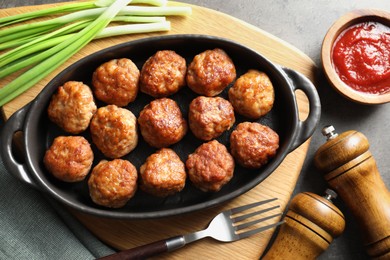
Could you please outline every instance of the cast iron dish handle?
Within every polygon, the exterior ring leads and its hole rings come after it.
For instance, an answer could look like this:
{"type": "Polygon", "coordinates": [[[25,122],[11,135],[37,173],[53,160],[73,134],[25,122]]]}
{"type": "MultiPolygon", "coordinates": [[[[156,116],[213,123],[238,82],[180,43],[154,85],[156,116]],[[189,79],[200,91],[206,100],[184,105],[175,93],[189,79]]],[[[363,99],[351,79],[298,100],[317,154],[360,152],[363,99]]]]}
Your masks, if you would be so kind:
{"type": "Polygon", "coordinates": [[[30,105],[26,105],[12,115],[4,126],[1,135],[1,141],[2,145],[1,150],[1,155],[3,159],[3,163],[8,171],[20,180],[33,186],[37,189],[37,186],[33,180],[30,177],[28,173],[29,172],[26,164],[20,163],[15,159],[12,150],[12,144],[14,135],[17,131],[21,131],[23,129],[24,121],[26,115],[29,110],[30,105]]]}
{"type": "Polygon", "coordinates": [[[293,88],[293,92],[299,89],[303,91],[307,97],[309,101],[309,108],[310,110],[308,116],[304,121],[298,120],[298,126],[297,135],[294,142],[291,147],[291,151],[295,150],[299,146],[307,140],[313,133],[319,121],[321,114],[321,105],[319,96],[317,91],[314,85],[310,80],[300,73],[291,69],[283,67],[283,70],[291,81],[293,88]]]}

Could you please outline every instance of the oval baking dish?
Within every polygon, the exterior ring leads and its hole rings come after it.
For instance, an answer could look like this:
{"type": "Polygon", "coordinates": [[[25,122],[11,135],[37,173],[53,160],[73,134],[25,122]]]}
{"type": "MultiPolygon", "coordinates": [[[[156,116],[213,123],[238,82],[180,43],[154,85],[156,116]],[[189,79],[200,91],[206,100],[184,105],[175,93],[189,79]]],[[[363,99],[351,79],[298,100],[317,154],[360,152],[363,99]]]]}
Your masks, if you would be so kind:
{"type": "MultiPolygon", "coordinates": [[[[104,217],[131,219],[162,217],[185,213],[213,206],[243,194],[258,184],[273,172],[288,154],[308,139],[315,129],[320,117],[320,101],[314,85],[306,78],[297,72],[274,64],[260,54],[231,40],[201,35],[172,35],[135,40],[105,49],[85,57],[67,68],[53,79],[32,102],[19,110],[6,122],[1,136],[3,145],[1,149],[3,159],[7,170],[20,179],[47,193],[64,204],[82,212],[104,217]],[[92,72],[101,64],[111,59],[125,57],[130,58],[140,69],[147,58],[157,51],[166,49],[173,50],[190,62],[195,55],[205,50],[219,48],[226,51],[236,65],[237,77],[251,69],[255,69],[266,72],[273,83],[275,90],[275,101],[273,109],[268,114],[257,121],[274,129],[280,135],[280,147],[275,157],[259,170],[249,170],[236,165],[233,179],[217,193],[207,193],[197,190],[188,181],[183,191],[164,199],[151,196],[139,190],[136,194],[122,209],[110,209],[95,205],[89,197],[87,179],[79,183],[64,183],[55,179],[48,173],[43,164],[43,156],[55,137],[66,134],[48,119],[47,108],[52,95],[60,85],[70,80],[82,81],[91,87],[92,72]],[[310,110],[308,117],[303,122],[299,118],[295,91],[299,89],[303,91],[308,98],[310,110]],[[22,131],[24,162],[19,162],[13,157],[12,140],[14,132],[22,131]]],[[[185,161],[189,153],[193,152],[202,142],[198,140],[189,132],[183,140],[170,147],[185,161]]],[[[124,157],[133,163],[138,169],[144,162],[147,156],[156,151],[141,140],[136,149],[124,157]]],[[[189,103],[197,95],[187,87],[170,97],[178,103],[185,117],[187,117],[189,103]]],[[[153,99],[145,94],[139,93],[136,101],[126,107],[138,117],[140,110],[153,99]]],[[[230,130],[217,139],[229,148],[228,139],[235,126],[230,130]]],[[[94,146],[95,157],[94,166],[103,156],[94,146]]],[[[237,116],[235,125],[248,119],[237,116]]],[[[227,88],[220,96],[227,98],[227,88]]],[[[85,137],[90,140],[89,131],[86,132],[85,137]]]]}

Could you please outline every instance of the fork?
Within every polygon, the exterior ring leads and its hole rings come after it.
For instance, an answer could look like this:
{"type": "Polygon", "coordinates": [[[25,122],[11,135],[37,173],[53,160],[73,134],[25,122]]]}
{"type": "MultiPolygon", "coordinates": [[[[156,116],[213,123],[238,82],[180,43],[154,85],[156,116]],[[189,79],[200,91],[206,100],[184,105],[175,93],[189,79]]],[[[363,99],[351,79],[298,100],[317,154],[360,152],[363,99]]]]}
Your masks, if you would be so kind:
{"type": "Polygon", "coordinates": [[[105,260],[128,259],[144,259],[158,254],[175,250],[185,246],[187,244],[201,239],[207,237],[211,237],[222,242],[230,242],[239,240],[282,224],[285,221],[280,221],[272,224],[248,230],[246,230],[256,224],[281,215],[283,214],[280,213],[236,225],[236,223],[241,222],[247,219],[280,207],[279,205],[259,210],[242,215],[236,216],[235,215],[242,212],[276,200],[278,198],[274,198],[226,210],[220,213],[214,217],[206,229],[185,235],[173,237],[148,244],[119,252],[100,258],[105,260]],[[243,230],[244,228],[245,230],[241,232],[237,232],[243,230]]]}

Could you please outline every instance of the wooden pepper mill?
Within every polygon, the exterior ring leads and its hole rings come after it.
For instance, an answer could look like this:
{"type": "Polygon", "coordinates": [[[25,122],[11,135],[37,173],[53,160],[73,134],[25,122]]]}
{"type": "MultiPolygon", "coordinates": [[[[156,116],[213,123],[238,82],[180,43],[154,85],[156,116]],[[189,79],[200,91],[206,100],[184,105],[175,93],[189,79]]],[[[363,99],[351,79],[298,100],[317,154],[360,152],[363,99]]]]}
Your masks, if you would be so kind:
{"type": "Polygon", "coordinates": [[[348,131],[339,135],[335,133],[333,126],[327,126],[321,131],[327,137],[328,141],[318,149],[315,155],[314,161],[317,168],[323,172],[326,180],[331,188],[335,190],[349,209],[357,222],[362,234],[362,238],[367,252],[370,257],[380,259],[390,259],[390,194],[377,169],[375,160],[369,150],[369,144],[367,139],[362,133],[355,131],[348,131]]]}
{"type": "Polygon", "coordinates": [[[338,236],[343,232],[345,225],[344,215],[330,200],[338,195],[332,190],[328,189],[324,197],[309,192],[299,193],[292,199],[287,213],[284,219],[285,223],[281,226],[278,234],[272,246],[262,259],[268,260],[271,259],[315,259],[328,248],[333,239],[338,236]]]}

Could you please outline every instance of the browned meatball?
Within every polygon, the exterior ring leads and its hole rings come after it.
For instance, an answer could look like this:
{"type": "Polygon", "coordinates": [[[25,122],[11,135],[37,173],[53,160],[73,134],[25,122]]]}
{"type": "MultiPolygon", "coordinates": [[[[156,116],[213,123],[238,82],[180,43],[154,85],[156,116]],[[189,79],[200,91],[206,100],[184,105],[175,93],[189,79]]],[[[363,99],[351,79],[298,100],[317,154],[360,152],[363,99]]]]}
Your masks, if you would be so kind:
{"type": "Polygon", "coordinates": [[[222,49],[207,50],[195,56],[193,60],[188,67],[186,79],[189,87],[195,92],[201,95],[210,96],[215,96],[222,92],[236,77],[236,69],[230,57],[222,49]]]}
{"type": "Polygon", "coordinates": [[[137,189],[137,177],[138,179],[137,171],[133,164],[126,160],[119,159],[115,159],[111,161],[102,160],[92,170],[88,183],[90,196],[94,203],[107,207],[114,208],[119,208],[124,206],[134,195],[137,189]]]}
{"type": "Polygon", "coordinates": [[[45,154],[43,159],[45,167],[59,180],[67,182],[75,182],[82,181],[89,172],[93,163],[94,155],[89,143],[84,137],[78,136],[60,136],[55,138],[52,144],[45,154]]]}
{"type": "Polygon", "coordinates": [[[136,118],[132,112],[124,108],[117,107],[116,105],[110,105],[99,108],[93,118],[92,117],[90,128],[92,140],[99,150],[106,156],[110,158],[119,158],[129,153],[137,146],[138,138],[136,118]]]}
{"type": "Polygon", "coordinates": [[[233,87],[229,89],[229,99],[237,113],[252,119],[257,119],[266,114],[272,109],[274,101],[274,89],[272,84],[268,76],[263,72],[255,70],[250,70],[238,78],[233,87]]]}
{"type": "Polygon", "coordinates": [[[88,128],[91,119],[97,109],[91,89],[86,85],[81,82],[74,81],[70,81],[59,87],[57,91],[52,97],[48,109],[48,113],[49,119],[55,123],[67,132],[74,134],[80,133],[88,128]]]}
{"type": "Polygon", "coordinates": [[[279,135],[267,126],[254,122],[245,122],[239,124],[235,130],[231,133],[230,139],[231,153],[238,163],[239,164],[245,167],[254,169],[259,168],[266,164],[272,158],[276,155],[277,150],[279,147],[279,135]]]}
{"type": "Polygon", "coordinates": [[[114,104],[121,107],[128,105],[130,102],[134,101],[138,93],[139,85],[138,87],[140,73],[136,65],[129,59],[125,58],[114,59],[103,64],[98,67],[93,74],[92,81],[96,98],[108,104],[114,104]]]}
{"type": "Polygon", "coordinates": [[[163,148],[155,153],[149,156],[144,164],[140,168],[140,188],[144,191],[156,196],[165,197],[181,191],[185,187],[186,175],[185,166],[179,157],[172,149],[167,148],[163,148]]]}
{"type": "Polygon", "coordinates": [[[180,141],[185,135],[188,129],[186,121],[183,117],[179,107],[174,100],[167,98],[162,98],[153,101],[144,107],[140,114],[138,121],[141,133],[145,141],[150,145],[157,148],[167,147],[180,141]]]}
{"type": "Polygon", "coordinates": [[[214,140],[203,144],[196,149],[194,153],[190,154],[186,162],[186,166],[188,170],[188,175],[192,183],[201,190],[207,192],[216,192],[220,190],[222,186],[229,182],[233,176],[235,164],[233,157],[229,153],[225,146],[216,140],[214,140]]]}
{"type": "Polygon", "coordinates": [[[162,50],[164,51],[159,51],[148,59],[144,64],[141,70],[140,79],[140,90],[145,93],[157,98],[166,97],[175,93],[181,89],[185,84],[185,77],[187,68],[185,59],[173,51],[169,50],[162,50]]]}
{"type": "Polygon", "coordinates": [[[230,102],[220,97],[209,97],[199,96],[193,100],[190,104],[189,111],[189,126],[195,136],[200,139],[208,141],[221,135],[225,131],[231,128],[235,121],[234,110],[230,102]]]}

